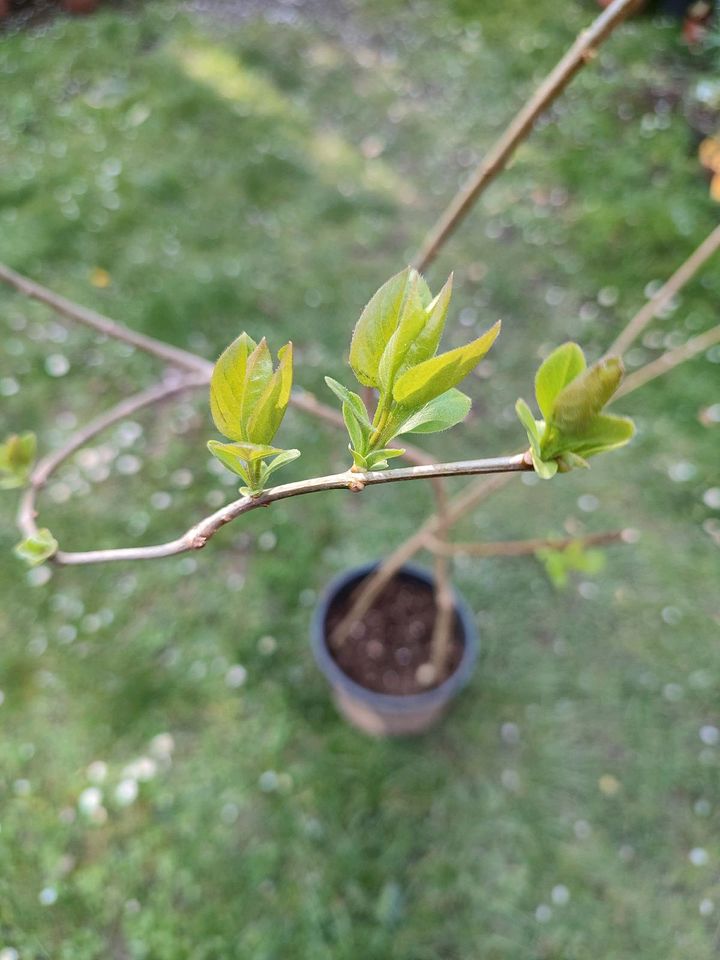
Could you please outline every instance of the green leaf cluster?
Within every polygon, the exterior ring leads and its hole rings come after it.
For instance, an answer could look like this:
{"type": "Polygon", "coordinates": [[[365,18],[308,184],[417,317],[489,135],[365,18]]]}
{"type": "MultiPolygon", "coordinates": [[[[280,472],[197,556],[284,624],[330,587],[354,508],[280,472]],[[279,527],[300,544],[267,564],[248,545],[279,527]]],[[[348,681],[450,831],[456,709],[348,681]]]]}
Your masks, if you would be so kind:
{"type": "Polygon", "coordinates": [[[434,298],[418,271],[408,267],[381,286],[364,309],[355,327],[351,343],[349,361],[359,383],[377,391],[378,403],[372,419],[361,397],[331,378],[326,378],[327,384],[341,402],[343,415],[348,430],[354,466],[361,470],[385,469],[389,459],[401,455],[404,450],[389,446],[395,437],[410,433],[432,433],[450,428],[466,417],[471,407],[470,398],[455,388],[488,352],[499,332],[499,321],[483,335],[470,343],[441,354],[437,352],[445,324],[452,290],[452,276],[434,298]]]}
{"type": "Polygon", "coordinates": [[[629,418],[603,414],[602,411],[619,387],[623,374],[622,361],[615,357],[604,359],[588,368],[582,350],[576,343],[567,342],[552,352],[538,369],[535,380],[535,389],[537,404],[544,419],[536,421],[527,403],[520,398],[516,404],[516,412],[527,433],[535,471],[544,479],[549,479],[557,473],[580,467],[588,467],[587,458],[628,443],[634,433],[634,425],[629,418]]]}
{"type": "Polygon", "coordinates": [[[11,435],[0,447],[0,489],[14,489],[24,487],[28,481],[32,467],[36,457],[37,443],[35,433],[27,432],[21,435],[11,435]]]}
{"type": "Polygon", "coordinates": [[[554,586],[560,589],[566,586],[571,572],[578,572],[592,575],[601,572],[605,565],[606,557],[602,551],[595,549],[586,549],[580,540],[571,542],[567,547],[562,549],[542,548],[536,552],[536,557],[543,565],[547,574],[554,586]]]}
{"type": "Polygon", "coordinates": [[[222,464],[242,478],[244,483],[239,492],[256,497],[265,489],[267,478],[279,468],[300,456],[298,449],[287,450],[270,445],[284,417],[290,397],[292,382],[292,344],[288,343],[278,351],[278,365],[274,370],[272,359],[265,337],[257,344],[246,333],[242,333],[221,355],[214,367],[210,388],[210,401],[212,416],[217,429],[232,442],[222,443],[214,440],[208,441],[208,449],[222,464]]]}
{"type": "Polygon", "coordinates": [[[14,547],[14,553],[32,567],[38,566],[55,554],[58,548],[58,543],[47,528],[40,528],[35,535],[24,539],[14,547]]]}

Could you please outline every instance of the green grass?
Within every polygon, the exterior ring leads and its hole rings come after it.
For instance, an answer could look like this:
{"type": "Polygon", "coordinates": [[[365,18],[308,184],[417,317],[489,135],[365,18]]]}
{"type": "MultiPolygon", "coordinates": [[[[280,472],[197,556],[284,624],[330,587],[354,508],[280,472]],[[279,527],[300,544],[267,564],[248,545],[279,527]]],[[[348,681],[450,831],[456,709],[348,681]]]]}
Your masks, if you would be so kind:
{"type": "MultiPolygon", "coordinates": [[[[702,494],[717,483],[717,429],[699,424],[698,409],[717,400],[718,350],[617,404],[640,426],[634,445],[549,484],[516,483],[457,528],[458,539],[545,535],[632,525],[643,534],[637,545],[609,548],[604,573],[557,592],[534,559],[457,562],[454,580],[477,612],[483,648],[476,676],[443,726],[423,739],[397,743],[366,740],[343,725],[311,660],[306,639],[312,604],[328,578],[348,566],[383,554],[416,528],[432,503],[421,485],[281,503],[225,530],[199,555],[146,564],[50,570],[50,580],[27,574],[12,556],[14,496],[3,497],[0,554],[0,948],[14,948],[22,959],[297,960],[501,960],[708,960],[717,955],[720,751],[711,741],[718,716],[718,551],[707,531],[719,521],[702,494]],[[107,765],[97,821],[77,805],[98,766],[107,765]],[[121,805],[115,788],[143,771],[127,765],[154,756],[134,802],[121,805]],[[248,672],[244,687],[228,686],[228,669],[240,663],[248,672]],[[172,734],[171,761],[152,738],[172,734]]],[[[190,18],[171,3],[111,9],[84,20],[60,19],[0,38],[0,259],[57,290],[138,328],[212,357],[243,328],[277,346],[292,336],[298,353],[296,382],[331,401],[323,374],[349,382],[344,360],[351,326],[372,290],[409,258],[427,226],[524,97],[593,14],[592,3],[416,4],[351,4],[347,16],[275,25],[252,19],[230,27],[190,18]],[[90,283],[98,266],[111,274],[107,289],[90,283]]],[[[465,425],[426,444],[441,457],[517,450],[524,437],[511,409],[518,394],[531,400],[531,376],[541,352],[571,335],[596,357],[641,302],[646,283],[667,277],[717,221],[693,154],[682,101],[701,64],[678,48],[675,25],[641,19],[623,28],[575,83],[444,251],[429,277],[434,287],[454,268],[457,282],[448,345],[504,319],[487,378],[471,380],[474,414],[465,425]]],[[[234,490],[209,464],[204,441],[213,434],[203,395],[135,417],[68,464],[42,497],[42,518],[67,549],[154,541],[174,535],[234,490]],[[116,452],[143,463],[136,475],[118,471],[116,452]]],[[[118,397],[152,381],[159,364],[60,322],[44,309],[3,290],[0,294],[2,431],[35,429],[45,451],[118,397]],[[45,360],[56,353],[71,361],[66,376],[48,376],[45,360]]],[[[663,344],[716,323],[720,274],[710,267],[628,358],[631,366],[658,355],[663,344]]],[[[347,461],[343,437],[292,412],[277,439],[304,452],[287,479],[339,468],[347,461]]]]}

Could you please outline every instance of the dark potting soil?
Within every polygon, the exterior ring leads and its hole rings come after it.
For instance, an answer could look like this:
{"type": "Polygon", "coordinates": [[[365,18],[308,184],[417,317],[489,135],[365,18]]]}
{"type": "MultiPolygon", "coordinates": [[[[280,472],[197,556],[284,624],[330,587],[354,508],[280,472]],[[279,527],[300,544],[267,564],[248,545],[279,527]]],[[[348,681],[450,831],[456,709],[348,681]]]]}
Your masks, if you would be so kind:
{"type": "Polygon", "coordinates": [[[419,684],[416,678],[417,669],[430,661],[430,649],[436,609],[432,587],[409,576],[400,573],[387,585],[363,619],[356,624],[343,644],[339,646],[332,641],[332,633],[351,607],[357,591],[365,580],[358,582],[336,597],[327,614],[325,628],[330,653],[344,673],[359,685],[376,692],[395,695],[408,695],[423,692],[437,686],[457,669],[462,655],[463,633],[459,618],[455,613],[447,667],[444,675],[428,686],[419,684]]]}

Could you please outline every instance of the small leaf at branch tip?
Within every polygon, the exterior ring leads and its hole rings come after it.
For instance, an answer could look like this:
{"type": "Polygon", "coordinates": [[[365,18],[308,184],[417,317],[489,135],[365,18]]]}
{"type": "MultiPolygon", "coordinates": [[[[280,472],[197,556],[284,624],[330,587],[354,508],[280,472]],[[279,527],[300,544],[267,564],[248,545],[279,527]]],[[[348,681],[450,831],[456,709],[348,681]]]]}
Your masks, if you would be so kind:
{"type": "Polygon", "coordinates": [[[20,435],[10,435],[0,447],[0,489],[15,489],[25,486],[29,480],[31,469],[35,460],[37,445],[36,435],[30,431],[20,435]]]}
{"type": "Polygon", "coordinates": [[[559,472],[588,467],[587,458],[628,443],[634,433],[633,423],[627,418],[606,415],[601,412],[617,390],[623,376],[623,366],[620,357],[606,357],[588,368],[581,348],[575,342],[567,342],[551,352],[538,369],[535,380],[536,399],[545,422],[535,421],[530,410],[522,400],[515,407],[530,439],[536,470],[542,476],[548,469],[537,464],[554,462],[559,472]]]}
{"type": "Polygon", "coordinates": [[[278,363],[275,371],[265,336],[257,345],[246,333],[242,333],[221,355],[215,364],[211,378],[210,393],[211,412],[216,426],[220,433],[234,441],[253,444],[269,444],[280,426],[289,402],[292,383],[292,341],[285,344],[278,352],[278,363]]]}
{"type": "Polygon", "coordinates": [[[32,567],[39,565],[52,557],[58,551],[58,543],[47,528],[41,528],[33,535],[24,539],[14,547],[14,553],[32,567]]]}

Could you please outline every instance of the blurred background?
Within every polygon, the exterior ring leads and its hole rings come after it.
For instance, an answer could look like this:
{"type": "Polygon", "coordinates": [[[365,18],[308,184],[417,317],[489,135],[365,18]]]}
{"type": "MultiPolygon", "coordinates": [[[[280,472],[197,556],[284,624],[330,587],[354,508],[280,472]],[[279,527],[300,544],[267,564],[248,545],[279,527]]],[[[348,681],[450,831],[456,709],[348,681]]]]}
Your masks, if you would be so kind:
{"type": "MultiPolygon", "coordinates": [[[[319,592],[332,574],[390,552],[433,508],[425,485],[282,502],[224,530],[202,553],[140,564],[26,570],[13,555],[15,496],[0,500],[0,959],[260,960],[626,958],[701,960],[717,956],[720,928],[719,477],[720,346],[617,403],[639,426],[633,445],[552,483],[513,482],[459,525],[456,539],[529,537],[633,527],[638,542],[606,548],[602,571],[573,573],[561,591],[535,558],[457,560],[453,579],[476,613],[483,647],[476,675],[442,726],[423,739],[401,742],[367,740],[339,720],[307,647],[308,622],[319,592]]],[[[239,332],[297,345],[296,383],[332,404],[323,375],[349,383],[345,362],[351,328],[371,292],[410,259],[430,225],[529,93],[599,10],[591,0],[433,0],[160,0],[152,3],[103,3],[89,16],[72,16],[58,6],[7,5],[0,29],[0,260],[78,302],[212,359],[239,332]]],[[[519,394],[530,400],[537,359],[569,337],[597,359],[636,310],[710,232],[719,217],[696,146],[720,127],[720,46],[713,30],[682,39],[683,22],[656,7],[621,27],[544,118],[427,273],[433,289],[454,269],[456,283],[446,343],[455,346],[503,318],[503,336],[467,388],[475,403],[468,422],[423,444],[438,458],[485,456],[521,449],[526,440],[512,408],[519,394]]],[[[233,496],[237,482],[206,453],[213,431],[204,390],[121,422],[66,463],[42,494],[42,521],[68,550],[169,539],[233,496]]],[[[79,425],[156,378],[163,364],[118,342],[104,341],[3,287],[0,291],[0,432],[35,430],[43,452],[56,447],[79,425]]],[[[686,288],[625,358],[631,370],[717,322],[720,282],[717,260],[686,288]]],[[[285,480],[340,470],[348,462],[344,436],[291,409],[277,440],[304,452],[285,480]]]]}

